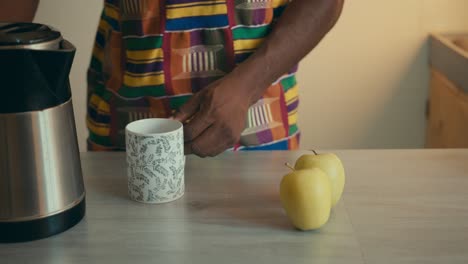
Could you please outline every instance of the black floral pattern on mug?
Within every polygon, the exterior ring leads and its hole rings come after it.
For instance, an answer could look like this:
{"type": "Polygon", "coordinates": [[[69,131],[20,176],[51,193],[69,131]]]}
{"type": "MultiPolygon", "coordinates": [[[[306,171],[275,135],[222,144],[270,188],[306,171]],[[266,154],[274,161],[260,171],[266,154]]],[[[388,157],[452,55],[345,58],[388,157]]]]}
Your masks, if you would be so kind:
{"type": "Polygon", "coordinates": [[[180,129],[173,133],[150,136],[137,135],[126,131],[126,146],[128,169],[128,178],[129,194],[132,199],[143,202],[154,203],[169,202],[182,196],[184,192],[184,175],[185,159],[183,147],[183,131],[180,129]]]}
{"type": "Polygon", "coordinates": [[[145,136],[132,134],[127,131],[126,134],[126,141],[127,163],[131,166],[153,166],[157,163],[165,162],[175,163],[177,159],[184,155],[183,146],[183,133],[181,129],[174,133],[165,135],[145,136]]]}
{"type": "Polygon", "coordinates": [[[154,203],[166,202],[171,201],[183,195],[184,191],[184,170],[185,162],[183,162],[177,167],[172,166],[168,169],[161,165],[157,167],[160,169],[163,167],[166,173],[161,173],[152,167],[135,167],[129,166],[128,168],[129,194],[132,199],[143,202],[154,203]]]}

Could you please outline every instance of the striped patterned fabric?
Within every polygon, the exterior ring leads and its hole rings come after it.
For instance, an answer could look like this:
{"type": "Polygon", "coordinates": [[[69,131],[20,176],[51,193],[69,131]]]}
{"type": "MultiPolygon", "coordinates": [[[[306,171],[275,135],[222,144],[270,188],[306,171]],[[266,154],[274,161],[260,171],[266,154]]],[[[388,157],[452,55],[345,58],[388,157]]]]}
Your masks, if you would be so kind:
{"type": "MultiPolygon", "coordinates": [[[[99,24],[88,74],[88,97],[87,126],[89,130],[88,150],[124,150],[124,129],[128,123],[140,119],[157,117],[162,118],[169,117],[195,93],[226,74],[249,57],[262,43],[270,31],[273,23],[280,17],[289,0],[106,0],[99,24]]],[[[299,132],[297,124],[298,91],[295,75],[296,69],[292,69],[268,88],[262,98],[249,109],[244,130],[239,143],[233,150],[282,150],[299,148],[299,132]]]]}

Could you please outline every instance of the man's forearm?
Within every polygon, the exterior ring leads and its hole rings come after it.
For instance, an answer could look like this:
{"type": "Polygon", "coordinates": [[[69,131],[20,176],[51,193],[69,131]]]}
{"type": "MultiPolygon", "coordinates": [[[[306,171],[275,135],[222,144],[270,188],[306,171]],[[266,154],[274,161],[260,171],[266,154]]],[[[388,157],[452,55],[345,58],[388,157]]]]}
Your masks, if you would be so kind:
{"type": "Polygon", "coordinates": [[[259,49],[247,60],[234,71],[240,76],[247,76],[255,87],[248,87],[253,90],[251,96],[252,103],[260,98],[266,88],[279,77],[287,72],[312,50],[335,24],[339,17],[342,9],[344,0],[293,0],[286,9],[268,37],[259,49]]]}
{"type": "Polygon", "coordinates": [[[32,22],[34,18],[37,8],[39,0],[0,0],[0,22],[32,22]]]}

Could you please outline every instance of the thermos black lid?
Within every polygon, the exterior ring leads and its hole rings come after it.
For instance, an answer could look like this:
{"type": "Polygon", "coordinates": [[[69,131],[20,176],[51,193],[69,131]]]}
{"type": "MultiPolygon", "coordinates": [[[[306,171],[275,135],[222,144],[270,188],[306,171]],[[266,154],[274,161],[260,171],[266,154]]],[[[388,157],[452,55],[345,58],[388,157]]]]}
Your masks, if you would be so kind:
{"type": "Polygon", "coordinates": [[[57,31],[50,27],[45,25],[33,23],[0,23],[0,46],[26,45],[30,45],[47,42],[59,39],[61,38],[61,34],[57,31]]]}
{"type": "Polygon", "coordinates": [[[0,94],[0,114],[8,114],[43,110],[60,105],[71,99],[71,92],[68,78],[75,52],[75,47],[67,41],[62,39],[61,33],[45,25],[30,23],[0,23],[0,94]]]}

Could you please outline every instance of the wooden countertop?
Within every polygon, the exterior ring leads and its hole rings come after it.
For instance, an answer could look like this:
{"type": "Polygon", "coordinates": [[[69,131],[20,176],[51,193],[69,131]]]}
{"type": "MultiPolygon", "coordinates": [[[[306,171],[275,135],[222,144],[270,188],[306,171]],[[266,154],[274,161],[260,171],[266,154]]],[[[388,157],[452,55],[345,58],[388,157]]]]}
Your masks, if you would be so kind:
{"type": "Polygon", "coordinates": [[[289,170],[282,165],[286,161],[293,162],[302,152],[257,152],[224,154],[216,158],[203,160],[195,157],[188,157],[186,168],[186,194],[175,202],[159,205],[145,205],[127,199],[125,153],[82,153],[82,161],[87,193],[87,214],[84,220],[70,230],[54,237],[32,242],[16,244],[0,244],[0,263],[101,263],[165,263],[314,263],[468,263],[468,150],[351,150],[335,152],[342,158],[347,174],[345,190],[342,200],[333,211],[330,221],[320,231],[300,232],[292,228],[280,205],[279,196],[279,181],[289,170]]]}

